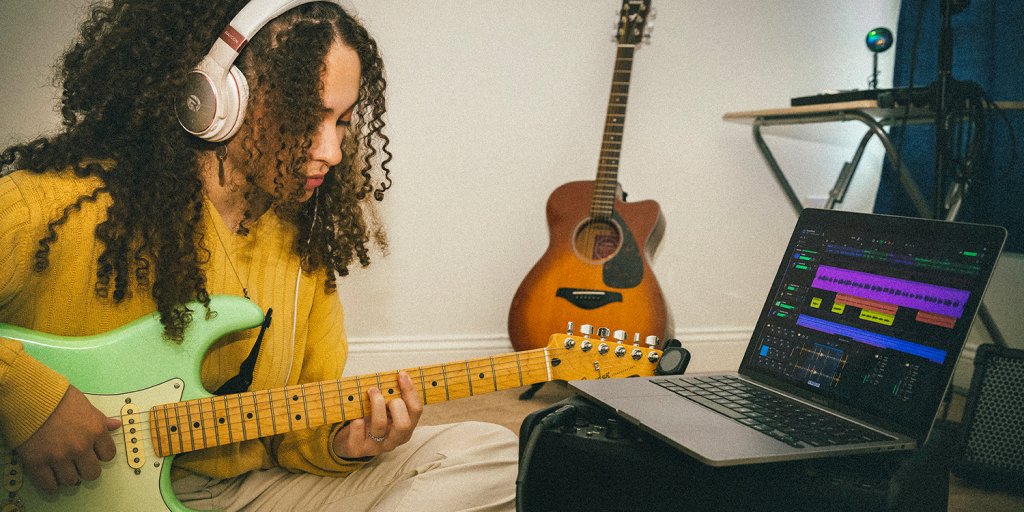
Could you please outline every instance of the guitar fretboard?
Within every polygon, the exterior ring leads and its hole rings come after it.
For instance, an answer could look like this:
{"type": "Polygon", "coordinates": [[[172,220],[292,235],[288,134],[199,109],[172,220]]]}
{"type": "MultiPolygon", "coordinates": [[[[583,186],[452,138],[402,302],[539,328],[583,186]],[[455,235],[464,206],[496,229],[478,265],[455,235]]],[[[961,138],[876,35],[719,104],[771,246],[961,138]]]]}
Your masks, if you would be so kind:
{"type": "MultiPolygon", "coordinates": [[[[368,414],[370,406],[366,391],[372,387],[380,389],[387,401],[400,397],[397,372],[379,373],[275,389],[211,397],[156,406],[150,410],[150,427],[156,453],[165,456],[362,418],[368,414]]],[[[550,357],[546,348],[503,355],[421,367],[405,370],[424,403],[431,404],[552,380],[550,357]]]]}
{"type": "Polygon", "coordinates": [[[611,217],[616,198],[618,186],[617,179],[631,75],[635,46],[619,44],[617,48],[617,54],[605,124],[597,175],[590,212],[592,219],[607,220],[611,217]]]}

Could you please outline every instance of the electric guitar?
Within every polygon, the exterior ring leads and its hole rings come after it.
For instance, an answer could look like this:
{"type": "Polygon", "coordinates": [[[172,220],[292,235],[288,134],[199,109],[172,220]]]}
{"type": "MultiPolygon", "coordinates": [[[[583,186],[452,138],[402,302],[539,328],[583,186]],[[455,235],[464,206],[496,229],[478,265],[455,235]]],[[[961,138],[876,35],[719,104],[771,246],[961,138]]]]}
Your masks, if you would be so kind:
{"type": "MultiPolygon", "coordinates": [[[[214,397],[203,388],[199,375],[202,356],[218,338],[231,332],[261,325],[264,313],[251,301],[233,296],[213,296],[210,307],[217,315],[195,315],[181,344],[162,341],[162,327],[155,313],[103,334],[78,338],[55,336],[0,323],[0,337],[21,341],[28,354],[66,377],[105,415],[122,420],[122,429],[112,432],[119,453],[103,466],[101,478],[72,488],[63,487],[54,497],[41,494],[25,478],[15,453],[0,440],[0,462],[4,493],[0,497],[0,512],[21,512],[84,510],[123,511],[189,511],[174,495],[170,480],[171,462],[176,454],[361,418],[370,410],[366,389],[378,386],[388,402],[400,396],[397,371],[214,397]]],[[[564,334],[550,334],[548,345],[543,349],[406,369],[426,405],[554,380],[600,379],[653,374],[663,352],[655,349],[564,334]]],[[[199,312],[203,306],[193,303],[189,308],[199,312]]]]}
{"type": "Polygon", "coordinates": [[[624,122],[633,58],[636,48],[648,35],[651,0],[626,0],[623,4],[617,32],[617,54],[596,181],[580,181],[564,184],[549,195],[546,210],[550,238],[547,250],[526,276],[513,297],[508,320],[508,329],[513,348],[522,351],[544,346],[538,336],[557,330],[564,318],[574,318],[591,325],[627,324],[665,339],[671,338],[674,331],[670,311],[648,261],[648,255],[653,254],[664,232],[665,222],[657,203],[651,200],[626,203],[617,179],[624,122]]]}

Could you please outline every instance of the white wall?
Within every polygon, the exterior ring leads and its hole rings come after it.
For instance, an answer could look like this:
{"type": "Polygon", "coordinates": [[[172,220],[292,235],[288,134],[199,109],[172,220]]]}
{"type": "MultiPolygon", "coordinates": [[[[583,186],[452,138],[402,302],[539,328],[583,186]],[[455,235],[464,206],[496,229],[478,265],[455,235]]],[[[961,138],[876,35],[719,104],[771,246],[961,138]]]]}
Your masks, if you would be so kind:
{"type": "MultiPolygon", "coordinates": [[[[518,1],[440,0],[432,2],[348,0],[376,37],[386,58],[395,185],[382,211],[390,227],[391,255],[341,282],[353,352],[348,373],[359,373],[511,351],[505,328],[509,304],[516,287],[547,246],[544,204],[553,189],[566,181],[594,179],[615,52],[611,39],[619,0],[518,1]]],[[[807,0],[698,2],[689,0],[654,0],[657,16],[651,42],[636,53],[619,178],[632,200],[657,199],[668,221],[668,230],[652,266],[673,310],[679,337],[694,350],[694,369],[733,368],[751,329],[796,216],[753,143],[749,126],[721,121],[725,112],[785,107],[791,98],[830,89],[866,88],[872,57],[862,42],[867,31],[879,25],[896,29],[898,0],[834,1],[807,0]]],[[[0,144],[56,126],[48,80],[50,64],[70,38],[87,0],[0,0],[0,103],[0,144]]],[[[765,129],[768,141],[799,194],[811,203],[823,197],[864,132],[861,124],[837,124],[765,129]]],[[[1021,339],[1024,325],[1012,311],[1022,302],[1012,291],[1024,284],[1024,259],[1004,258],[990,293],[990,306],[1006,334],[1021,339]]],[[[877,140],[870,145],[844,209],[870,210],[882,152],[877,140]]],[[[880,87],[891,85],[892,52],[882,54],[880,87]]]]}

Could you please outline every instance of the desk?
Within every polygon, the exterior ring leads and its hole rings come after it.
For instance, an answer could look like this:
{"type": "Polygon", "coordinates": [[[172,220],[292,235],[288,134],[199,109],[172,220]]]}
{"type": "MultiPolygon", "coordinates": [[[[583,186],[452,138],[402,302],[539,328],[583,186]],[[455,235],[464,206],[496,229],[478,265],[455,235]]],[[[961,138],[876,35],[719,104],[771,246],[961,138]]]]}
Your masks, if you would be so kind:
{"type": "MultiPolygon", "coordinates": [[[[880,107],[875,99],[784,108],[726,113],[722,116],[724,121],[752,124],[754,139],[780,185],[798,214],[802,211],[803,205],[789,183],[761,134],[761,126],[806,124],[855,120],[866,124],[869,130],[862,138],[851,161],[844,165],[826,201],[825,208],[832,208],[843,199],[865,148],[872,137],[877,136],[883,145],[887,156],[897,171],[901,185],[912,202],[919,217],[934,218],[932,211],[909,171],[901,160],[897,150],[884,129],[885,125],[933,123],[935,118],[931,109],[899,106],[888,108],[880,107]]],[[[955,220],[968,187],[966,183],[954,182],[947,194],[948,211],[945,220],[955,220]]],[[[979,316],[996,344],[1006,347],[1006,342],[983,302],[979,309],[979,316]]],[[[1024,110],[1024,102],[994,102],[995,107],[1001,110],[1024,110]]]]}
{"type": "MultiPolygon", "coordinates": [[[[927,108],[907,108],[900,106],[889,108],[880,107],[876,100],[852,101],[785,108],[725,113],[722,117],[724,121],[752,124],[754,139],[783,190],[798,213],[803,209],[803,205],[786,178],[761,134],[762,126],[806,124],[830,122],[860,121],[868,127],[867,133],[862,137],[852,160],[844,165],[836,182],[829,194],[825,207],[830,208],[842,201],[867,143],[876,135],[882,143],[887,156],[898,173],[900,182],[920,217],[933,218],[932,211],[909,171],[903,164],[895,147],[884,128],[888,125],[907,123],[912,124],[930,123],[935,120],[932,111],[927,108]]],[[[954,183],[950,196],[949,219],[955,218],[961,201],[966,191],[961,183],[954,183]]],[[[1024,109],[1024,102],[995,102],[996,107],[1005,110],[1024,109]]]]}

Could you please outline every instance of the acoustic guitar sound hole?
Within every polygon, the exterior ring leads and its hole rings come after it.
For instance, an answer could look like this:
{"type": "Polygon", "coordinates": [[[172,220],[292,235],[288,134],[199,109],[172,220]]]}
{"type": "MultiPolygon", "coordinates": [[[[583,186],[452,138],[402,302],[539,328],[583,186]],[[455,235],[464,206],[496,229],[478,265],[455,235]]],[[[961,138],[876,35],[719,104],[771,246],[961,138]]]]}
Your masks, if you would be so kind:
{"type": "Polygon", "coordinates": [[[617,253],[622,241],[622,233],[618,226],[612,221],[590,219],[579,226],[575,233],[574,242],[574,248],[578,255],[584,259],[596,262],[600,262],[610,259],[617,253]]]}

